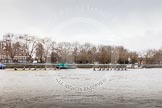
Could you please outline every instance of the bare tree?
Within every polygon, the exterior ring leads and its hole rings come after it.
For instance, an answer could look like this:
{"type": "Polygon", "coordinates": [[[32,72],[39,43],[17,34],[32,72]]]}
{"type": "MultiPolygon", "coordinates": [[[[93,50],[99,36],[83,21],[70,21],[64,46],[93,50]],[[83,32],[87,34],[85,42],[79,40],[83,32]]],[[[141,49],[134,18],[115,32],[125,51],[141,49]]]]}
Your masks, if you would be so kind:
{"type": "Polygon", "coordinates": [[[78,42],[74,42],[73,44],[72,42],[72,54],[74,61],[74,63],[78,63],[78,57],[80,50],[79,46],[80,48],[80,44],[78,42]]]}
{"type": "Polygon", "coordinates": [[[25,35],[21,35],[19,38],[25,45],[24,49],[26,53],[27,61],[28,62],[32,62],[32,60],[34,57],[36,52],[36,48],[39,41],[38,38],[34,37],[36,36],[25,35]]]}
{"type": "Polygon", "coordinates": [[[45,62],[47,62],[47,58],[50,57],[51,57],[51,55],[52,51],[51,53],[52,48],[52,44],[53,44],[51,39],[49,38],[43,38],[45,39],[41,39],[40,41],[43,45],[44,49],[44,54],[45,62]]]}
{"type": "Polygon", "coordinates": [[[64,62],[73,63],[74,61],[73,54],[72,56],[73,47],[72,49],[72,44],[68,42],[61,42],[59,43],[58,44],[59,54],[57,55],[60,55],[60,62],[64,62]]]}
{"type": "Polygon", "coordinates": [[[118,48],[119,54],[119,58],[118,63],[120,64],[124,64],[128,63],[128,57],[129,57],[127,49],[126,50],[123,46],[119,46],[118,48]]]}
{"type": "Polygon", "coordinates": [[[44,57],[44,48],[42,44],[43,43],[38,43],[36,49],[36,58],[39,60],[37,61],[41,63],[45,62],[44,57]]]}
{"type": "Polygon", "coordinates": [[[19,54],[23,53],[23,48],[24,48],[22,43],[18,42],[16,39],[16,35],[10,33],[4,36],[4,38],[3,43],[4,41],[4,49],[6,53],[6,58],[8,63],[9,56],[11,58],[11,62],[15,61],[14,60],[14,57],[17,55],[21,55],[19,54]]]}
{"type": "Polygon", "coordinates": [[[99,51],[98,55],[99,59],[99,63],[106,64],[111,62],[111,49],[113,49],[109,46],[99,46],[99,51]]]}
{"type": "Polygon", "coordinates": [[[129,55],[130,61],[131,59],[130,63],[133,64],[138,63],[138,53],[136,52],[130,52],[129,55]]]}

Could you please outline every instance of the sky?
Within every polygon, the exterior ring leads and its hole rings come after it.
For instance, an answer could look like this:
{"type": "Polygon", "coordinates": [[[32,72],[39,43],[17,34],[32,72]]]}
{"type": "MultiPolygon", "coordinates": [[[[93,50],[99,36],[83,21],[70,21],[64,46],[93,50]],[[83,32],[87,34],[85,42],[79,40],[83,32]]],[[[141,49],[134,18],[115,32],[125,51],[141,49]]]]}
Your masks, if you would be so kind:
{"type": "Polygon", "coordinates": [[[98,44],[107,45],[122,45],[130,50],[135,51],[142,51],[148,49],[157,49],[162,48],[162,0],[0,0],[0,39],[2,39],[2,36],[8,33],[23,34],[27,34],[34,35],[38,37],[48,37],[57,42],[63,41],[70,42],[75,42],[77,41],[81,43],[88,42],[98,45],[98,44]]]}

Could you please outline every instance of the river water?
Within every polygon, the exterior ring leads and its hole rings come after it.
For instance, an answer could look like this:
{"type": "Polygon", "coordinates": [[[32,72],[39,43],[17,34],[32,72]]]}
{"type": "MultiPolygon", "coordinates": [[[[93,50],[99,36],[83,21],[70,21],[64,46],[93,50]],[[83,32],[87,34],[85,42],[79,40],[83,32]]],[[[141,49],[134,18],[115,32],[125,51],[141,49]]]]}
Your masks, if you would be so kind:
{"type": "Polygon", "coordinates": [[[12,69],[5,70],[0,70],[0,108],[162,108],[162,69],[138,69],[122,71],[94,71],[91,69],[81,69],[59,70],[35,70],[26,71],[21,70],[15,71],[12,69]]]}

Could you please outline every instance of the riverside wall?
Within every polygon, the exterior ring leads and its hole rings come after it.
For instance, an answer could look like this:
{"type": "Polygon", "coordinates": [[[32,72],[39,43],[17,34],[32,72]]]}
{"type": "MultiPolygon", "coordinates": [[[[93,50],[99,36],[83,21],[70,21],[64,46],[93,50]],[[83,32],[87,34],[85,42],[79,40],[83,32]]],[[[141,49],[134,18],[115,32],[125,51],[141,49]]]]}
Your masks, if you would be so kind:
{"type": "MultiPolygon", "coordinates": [[[[25,68],[23,67],[28,68],[36,68],[34,67],[39,68],[46,68],[44,67],[49,68],[54,68],[59,64],[53,64],[49,63],[51,64],[41,63],[34,63],[36,64],[30,63],[25,64],[27,63],[13,63],[11,64],[5,64],[6,66],[6,68],[25,68]]],[[[78,68],[94,68],[92,67],[99,68],[97,67],[105,68],[110,67],[108,68],[112,67],[110,68],[121,67],[126,67],[126,65],[112,64],[67,64],[71,66],[76,66],[78,68]]]]}

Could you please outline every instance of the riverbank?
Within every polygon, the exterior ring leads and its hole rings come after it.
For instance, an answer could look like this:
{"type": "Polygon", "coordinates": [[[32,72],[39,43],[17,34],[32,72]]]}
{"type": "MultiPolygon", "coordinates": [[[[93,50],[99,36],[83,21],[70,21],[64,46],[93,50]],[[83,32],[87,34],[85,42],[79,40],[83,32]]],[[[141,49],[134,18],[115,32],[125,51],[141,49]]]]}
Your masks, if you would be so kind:
{"type": "MultiPolygon", "coordinates": [[[[28,68],[36,68],[34,67],[39,68],[54,68],[60,64],[45,63],[34,63],[36,64],[30,63],[15,63],[9,64],[10,63],[6,64],[6,68],[25,68],[23,67],[28,68]]],[[[78,68],[87,68],[100,67],[104,68],[111,67],[113,68],[118,67],[126,67],[126,63],[125,65],[123,64],[67,64],[70,66],[74,66],[78,68]]]]}
{"type": "MultiPolygon", "coordinates": [[[[98,67],[103,68],[125,68],[132,69],[147,68],[162,68],[162,64],[146,64],[140,65],[124,64],[69,64],[67,65],[72,66],[78,68],[100,68],[98,67]]],[[[46,63],[34,63],[36,64],[30,63],[25,64],[27,63],[12,63],[10,64],[6,64],[6,68],[28,68],[26,69],[33,68],[39,68],[37,69],[41,68],[39,69],[44,68],[57,68],[55,67],[59,65],[58,64],[46,63]]]]}

